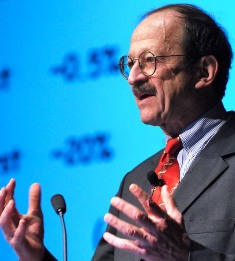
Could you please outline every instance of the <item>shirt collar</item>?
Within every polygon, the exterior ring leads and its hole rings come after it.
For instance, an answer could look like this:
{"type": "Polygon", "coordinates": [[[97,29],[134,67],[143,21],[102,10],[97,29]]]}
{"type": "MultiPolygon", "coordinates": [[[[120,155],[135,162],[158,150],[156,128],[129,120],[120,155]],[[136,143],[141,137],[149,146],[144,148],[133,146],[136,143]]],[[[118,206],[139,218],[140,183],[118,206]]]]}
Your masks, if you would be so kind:
{"type": "MultiPolygon", "coordinates": [[[[183,129],[179,136],[182,142],[183,146],[184,149],[188,150],[192,147],[200,140],[204,137],[205,133],[206,134],[218,126],[221,126],[221,123],[226,121],[225,120],[227,119],[228,115],[222,103],[223,102],[220,102],[209,111],[201,117],[190,123],[187,127],[183,129]]],[[[166,141],[171,138],[169,135],[166,135],[166,141]]]]}

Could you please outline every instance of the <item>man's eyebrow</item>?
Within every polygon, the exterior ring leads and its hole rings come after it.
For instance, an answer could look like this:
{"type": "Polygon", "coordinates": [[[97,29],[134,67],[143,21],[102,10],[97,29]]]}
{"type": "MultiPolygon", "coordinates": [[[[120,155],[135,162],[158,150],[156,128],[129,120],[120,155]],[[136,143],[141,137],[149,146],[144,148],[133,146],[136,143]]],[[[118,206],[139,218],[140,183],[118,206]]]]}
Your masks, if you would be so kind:
{"type": "Polygon", "coordinates": [[[137,56],[138,58],[140,54],[144,52],[150,52],[154,54],[155,54],[155,49],[157,48],[150,47],[148,48],[143,48],[138,50],[138,55],[134,56],[135,55],[131,55],[131,53],[128,53],[128,56],[137,58],[137,56]]]}

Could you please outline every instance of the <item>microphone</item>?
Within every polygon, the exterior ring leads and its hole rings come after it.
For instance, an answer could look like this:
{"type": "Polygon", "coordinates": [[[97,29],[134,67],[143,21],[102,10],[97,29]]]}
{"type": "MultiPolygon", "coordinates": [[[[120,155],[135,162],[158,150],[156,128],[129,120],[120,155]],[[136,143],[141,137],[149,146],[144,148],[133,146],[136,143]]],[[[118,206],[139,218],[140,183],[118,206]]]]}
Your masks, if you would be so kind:
{"type": "Polygon", "coordinates": [[[156,175],[155,171],[151,170],[153,171],[151,171],[147,173],[147,177],[151,185],[155,187],[157,186],[161,186],[160,187],[164,185],[164,181],[163,180],[158,178],[157,173],[156,175]]]}
{"type": "Polygon", "coordinates": [[[52,196],[51,201],[51,203],[54,209],[59,216],[62,211],[62,216],[66,211],[66,204],[63,196],[59,194],[55,194],[57,195],[52,196]]]}
{"type": "Polygon", "coordinates": [[[66,211],[66,204],[63,196],[59,194],[55,194],[57,195],[52,196],[51,201],[51,203],[55,211],[60,217],[62,227],[63,239],[63,247],[64,261],[67,261],[67,237],[66,228],[64,220],[64,215],[66,211]]]}

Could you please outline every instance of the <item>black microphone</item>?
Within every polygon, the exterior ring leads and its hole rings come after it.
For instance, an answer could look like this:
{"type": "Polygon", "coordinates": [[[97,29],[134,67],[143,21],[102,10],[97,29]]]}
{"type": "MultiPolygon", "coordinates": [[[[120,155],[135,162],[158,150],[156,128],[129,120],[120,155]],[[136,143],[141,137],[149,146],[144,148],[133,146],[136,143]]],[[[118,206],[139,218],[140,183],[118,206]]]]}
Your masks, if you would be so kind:
{"type": "Polygon", "coordinates": [[[51,203],[56,213],[60,216],[62,228],[63,234],[63,245],[64,261],[67,261],[67,237],[66,228],[64,220],[64,215],[66,211],[66,204],[63,196],[59,194],[55,194],[57,195],[52,196],[51,201],[51,203]]]}
{"type": "Polygon", "coordinates": [[[66,211],[66,204],[63,196],[59,194],[55,194],[57,195],[52,196],[51,201],[51,203],[54,209],[59,216],[60,214],[61,211],[63,215],[66,211]]]}
{"type": "Polygon", "coordinates": [[[162,186],[164,185],[164,181],[163,180],[158,178],[157,173],[156,175],[155,171],[151,170],[153,171],[151,171],[147,173],[147,177],[151,185],[155,187],[158,186],[162,186]]]}

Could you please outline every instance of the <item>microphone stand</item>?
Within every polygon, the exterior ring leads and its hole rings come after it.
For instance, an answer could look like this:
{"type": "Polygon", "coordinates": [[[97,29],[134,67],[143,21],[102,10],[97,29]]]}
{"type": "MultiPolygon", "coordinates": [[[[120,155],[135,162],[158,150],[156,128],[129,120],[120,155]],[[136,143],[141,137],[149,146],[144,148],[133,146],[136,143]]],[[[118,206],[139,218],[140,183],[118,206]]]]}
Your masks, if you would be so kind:
{"type": "Polygon", "coordinates": [[[64,220],[64,216],[62,211],[59,211],[59,214],[61,222],[62,227],[63,239],[63,255],[64,259],[62,260],[67,261],[67,235],[66,228],[64,220]]]}
{"type": "Polygon", "coordinates": [[[64,214],[66,211],[66,204],[63,196],[59,194],[55,194],[51,199],[51,203],[55,211],[60,217],[62,227],[63,241],[63,251],[64,261],[67,261],[67,235],[66,228],[64,220],[64,214]]]}

